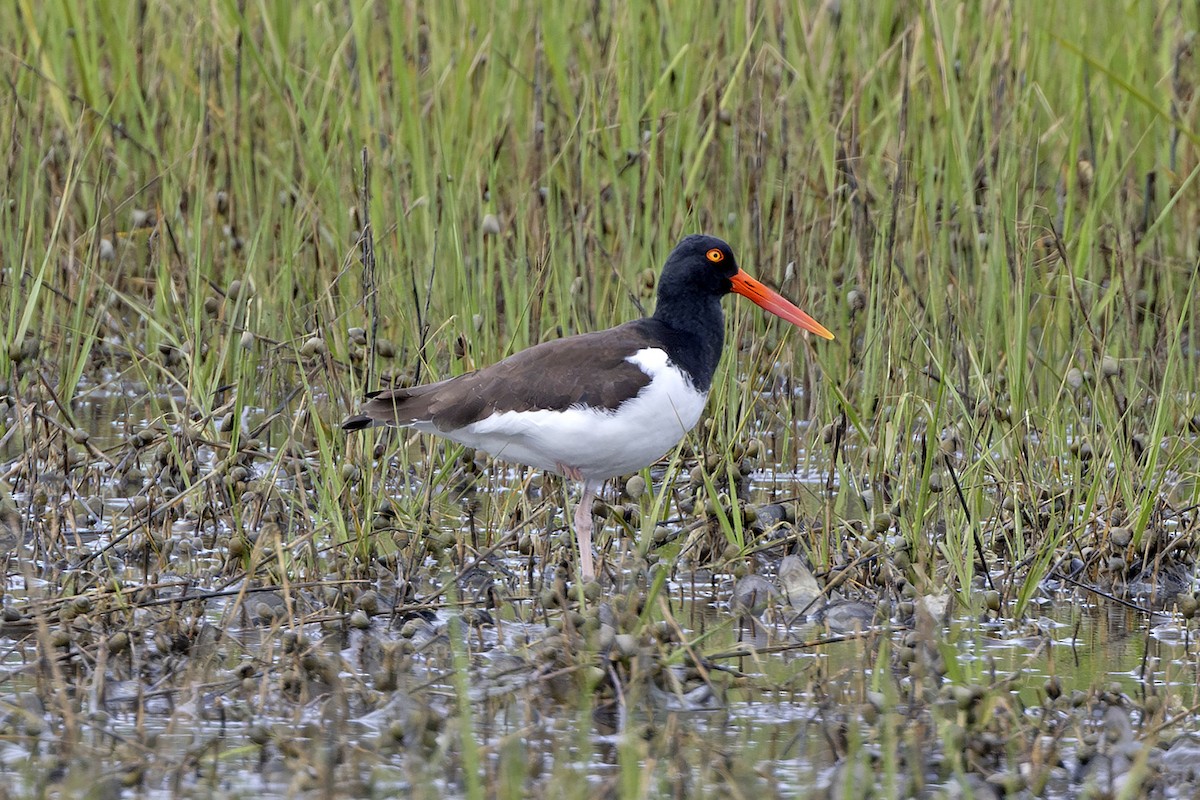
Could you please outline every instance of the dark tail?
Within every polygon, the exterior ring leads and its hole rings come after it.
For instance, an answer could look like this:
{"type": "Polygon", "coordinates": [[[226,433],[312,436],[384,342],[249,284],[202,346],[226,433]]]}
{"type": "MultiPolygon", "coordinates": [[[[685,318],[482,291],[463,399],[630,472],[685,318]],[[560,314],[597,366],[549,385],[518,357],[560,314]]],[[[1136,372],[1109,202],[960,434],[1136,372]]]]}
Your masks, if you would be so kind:
{"type": "Polygon", "coordinates": [[[352,431],[364,429],[372,426],[378,424],[375,420],[368,416],[364,415],[358,415],[347,418],[342,424],[343,430],[352,431]]]}

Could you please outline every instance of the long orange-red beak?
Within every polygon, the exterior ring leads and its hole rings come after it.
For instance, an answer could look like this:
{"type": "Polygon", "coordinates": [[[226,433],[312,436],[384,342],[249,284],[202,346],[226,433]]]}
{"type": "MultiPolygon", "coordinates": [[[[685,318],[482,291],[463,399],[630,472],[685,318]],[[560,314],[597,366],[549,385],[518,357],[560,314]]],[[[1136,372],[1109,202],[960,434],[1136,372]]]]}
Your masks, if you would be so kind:
{"type": "Polygon", "coordinates": [[[731,279],[733,292],[746,297],[763,309],[805,330],[829,340],[834,339],[834,335],[803,311],[775,291],[748,275],[745,271],[740,269],[731,279]]]}

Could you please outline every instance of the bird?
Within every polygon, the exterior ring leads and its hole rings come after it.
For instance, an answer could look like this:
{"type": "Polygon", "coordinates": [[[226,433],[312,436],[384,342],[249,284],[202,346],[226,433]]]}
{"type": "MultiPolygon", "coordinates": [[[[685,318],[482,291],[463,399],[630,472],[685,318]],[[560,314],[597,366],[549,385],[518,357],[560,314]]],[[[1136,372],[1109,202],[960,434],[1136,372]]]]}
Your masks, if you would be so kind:
{"type": "Polygon", "coordinates": [[[724,345],[724,321],[721,299],[729,293],[741,294],[766,311],[824,339],[833,340],[833,334],[785,298],[741,269],[729,244],[713,235],[686,235],[667,257],[658,282],[654,314],[597,332],[582,333],[537,344],[483,368],[429,384],[370,392],[356,413],[341,424],[346,431],[382,426],[411,428],[487,452],[498,460],[531,466],[579,482],[582,488],[574,519],[581,580],[594,581],[592,504],[605,481],[648,467],[673,449],[701,418],[724,345]]]}

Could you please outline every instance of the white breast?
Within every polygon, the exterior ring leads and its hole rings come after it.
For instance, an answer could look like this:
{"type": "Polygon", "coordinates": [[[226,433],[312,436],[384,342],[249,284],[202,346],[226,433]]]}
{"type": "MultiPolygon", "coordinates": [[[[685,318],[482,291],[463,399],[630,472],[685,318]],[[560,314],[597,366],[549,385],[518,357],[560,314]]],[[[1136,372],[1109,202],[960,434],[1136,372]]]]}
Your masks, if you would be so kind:
{"type": "Polygon", "coordinates": [[[708,395],[694,388],[684,372],[670,362],[664,350],[646,347],[627,359],[651,377],[650,383],[614,411],[577,406],[561,411],[509,411],[496,414],[453,432],[437,431],[440,435],[485,451],[498,458],[555,472],[562,466],[577,469],[586,479],[601,480],[634,472],[650,464],[669,452],[699,420],[708,395]]]}

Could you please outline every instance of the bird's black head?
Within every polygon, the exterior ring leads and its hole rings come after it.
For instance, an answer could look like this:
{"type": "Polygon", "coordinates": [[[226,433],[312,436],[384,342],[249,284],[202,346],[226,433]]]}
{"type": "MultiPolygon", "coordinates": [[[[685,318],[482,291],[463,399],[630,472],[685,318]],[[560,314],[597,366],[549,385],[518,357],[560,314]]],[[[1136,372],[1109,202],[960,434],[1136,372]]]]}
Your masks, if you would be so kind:
{"type": "Polygon", "coordinates": [[[756,280],[740,269],[729,245],[715,236],[693,235],[684,238],[671,253],[663,270],[658,289],[658,305],[654,317],[676,328],[687,326],[690,318],[696,319],[695,327],[719,328],[721,324],[720,298],[732,292],[748,298],[761,308],[805,330],[827,339],[834,339],[833,334],[792,303],[764,284],[756,280]]]}
{"type": "Polygon", "coordinates": [[[724,296],[732,291],[731,279],[740,269],[730,246],[724,241],[716,237],[705,235],[689,235],[681,240],[668,257],[659,281],[658,294],[660,304],[664,298],[687,296],[724,296]]]}
{"type": "Polygon", "coordinates": [[[669,357],[689,375],[694,386],[706,392],[719,360],[724,334],[721,297],[732,292],[745,296],[761,308],[804,329],[826,338],[833,338],[832,334],[779,294],[740,269],[729,245],[721,239],[704,235],[692,235],[684,238],[671,253],[663,269],[658,288],[658,302],[653,317],[669,334],[664,333],[661,338],[667,348],[669,357]]]}

